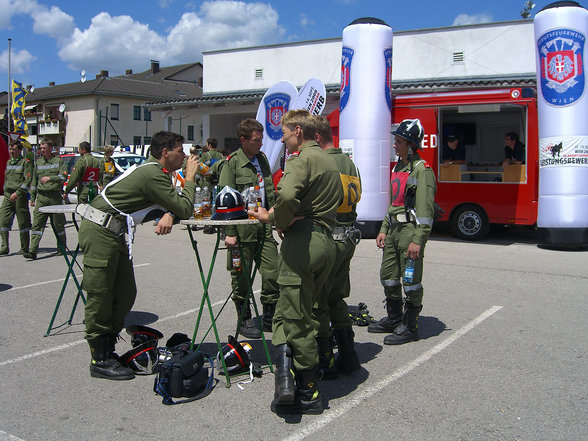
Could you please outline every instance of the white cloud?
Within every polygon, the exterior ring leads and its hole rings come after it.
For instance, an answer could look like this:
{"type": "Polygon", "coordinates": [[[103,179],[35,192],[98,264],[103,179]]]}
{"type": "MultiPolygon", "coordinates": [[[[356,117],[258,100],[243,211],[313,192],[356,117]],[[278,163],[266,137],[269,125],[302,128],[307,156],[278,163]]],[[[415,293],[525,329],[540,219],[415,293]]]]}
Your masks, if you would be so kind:
{"type": "MultiPolygon", "coordinates": [[[[30,70],[31,65],[37,58],[29,52],[24,49],[19,51],[11,51],[10,61],[10,65],[11,75],[16,74],[21,74],[26,71],[30,70]]],[[[8,71],[8,51],[6,48],[0,55],[0,68],[4,71],[8,71]]]]}
{"type": "Polygon", "coordinates": [[[72,35],[75,28],[75,25],[73,17],[67,14],[54,5],[49,8],[43,7],[39,7],[37,11],[32,15],[33,21],[34,19],[33,31],[38,34],[44,34],[54,38],[66,38],[72,35]]]}
{"type": "Polygon", "coordinates": [[[308,26],[312,26],[316,23],[312,20],[310,20],[306,14],[302,13],[301,15],[300,13],[300,26],[304,27],[308,26]]]}
{"type": "Polygon", "coordinates": [[[492,22],[493,19],[491,14],[485,13],[480,13],[472,15],[464,14],[460,14],[454,19],[453,26],[466,25],[492,22]]]}
{"type": "Polygon", "coordinates": [[[85,68],[89,73],[98,72],[104,69],[119,73],[125,69],[140,66],[146,66],[150,59],[157,58],[161,52],[165,51],[165,39],[160,36],[146,25],[140,23],[125,15],[113,17],[105,11],[93,17],[89,28],[83,31],[76,29],[67,44],[63,45],[59,51],[59,57],[69,63],[70,68],[77,69],[85,68]]]}

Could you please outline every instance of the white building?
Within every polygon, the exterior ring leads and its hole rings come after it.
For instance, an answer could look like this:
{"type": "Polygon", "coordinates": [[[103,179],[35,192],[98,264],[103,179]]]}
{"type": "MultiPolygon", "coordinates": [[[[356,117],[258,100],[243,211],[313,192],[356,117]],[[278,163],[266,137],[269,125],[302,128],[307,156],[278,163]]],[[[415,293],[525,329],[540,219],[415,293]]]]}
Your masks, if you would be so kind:
{"type": "MultiPolygon", "coordinates": [[[[340,37],[333,39],[299,42],[257,47],[212,51],[203,53],[203,96],[199,98],[153,102],[147,105],[151,110],[168,111],[172,115],[197,114],[202,121],[202,138],[213,137],[218,139],[220,148],[231,150],[239,145],[234,134],[239,120],[248,117],[255,117],[259,103],[265,91],[276,82],[287,80],[300,87],[310,78],[317,77],[327,85],[328,96],[325,115],[338,107],[342,42],[340,37]]],[[[533,21],[528,20],[514,21],[396,32],[393,36],[393,93],[426,92],[512,86],[534,86],[536,82],[533,21]]]]}

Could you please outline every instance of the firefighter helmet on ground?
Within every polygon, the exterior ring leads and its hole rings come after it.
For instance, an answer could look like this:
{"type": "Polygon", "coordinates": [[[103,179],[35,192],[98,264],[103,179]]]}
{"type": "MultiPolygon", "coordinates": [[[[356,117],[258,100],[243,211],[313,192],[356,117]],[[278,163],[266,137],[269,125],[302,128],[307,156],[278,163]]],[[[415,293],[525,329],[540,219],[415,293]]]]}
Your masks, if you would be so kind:
{"type": "MultiPolygon", "coordinates": [[[[251,345],[248,342],[240,343],[232,336],[228,335],[228,342],[222,349],[222,356],[224,359],[227,370],[231,373],[235,373],[245,371],[249,369],[250,361],[248,353],[251,349],[251,345]]],[[[221,353],[217,353],[217,366],[220,370],[221,364],[221,353]]]]}
{"type": "Polygon", "coordinates": [[[126,327],[126,331],[131,337],[131,343],[133,348],[134,348],[148,341],[153,340],[157,341],[162,338],[163,338],[163,334],[159,331],[155,329],[146,326],[138,325],[132,325],[126,327]]]}
{"type": "Polygon", "coordinates": [[[130,367],[132,369],[137,373],[141,373],[149,375],[155,373],[158,365],[159,352],[157,348],[157,340],[153,339],[145,342],[135,347],[124,354],[119,359],[120,363],[124,366],[130,367]]]}
{"type": "Polygon", "coordinates": [[[421,148],[421,144],[423,139],[424,134],[424,130],[422,125],[419,119],[407,119],[402,121],[396,130],[392,132],[393,135],[402,137],[408,141],[413,144],[418,148],[421,148]]]}
{"type": "Polygon", "coordinates": [[[229,186],[225,186],[217,195],[215,201],[215,214],[212,215],[211,220],[228,220],[247,219],[247,211],[245,210],[242,196],[239,191],[234,189],[229,186]]]}

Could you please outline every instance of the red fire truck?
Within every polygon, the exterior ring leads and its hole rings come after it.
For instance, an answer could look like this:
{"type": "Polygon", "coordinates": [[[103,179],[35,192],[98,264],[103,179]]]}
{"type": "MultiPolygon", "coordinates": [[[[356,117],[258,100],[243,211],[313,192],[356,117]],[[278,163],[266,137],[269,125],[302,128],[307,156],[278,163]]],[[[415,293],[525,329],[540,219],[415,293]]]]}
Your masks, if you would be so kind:
{"type": "MultiPolygon", "coordinates": [[[[462,239],[475,240],[483,238],[487,233],[491,224],[534,225],[537,219],[538,181],[538,136],[536,91],[532,88],[507,88],[497,89],[395,95],[393,102],[392,127],[394,128],[404,119],[419,118],[425,130],[421,156],[432,166],[437,177],[437,188],[436,201],[445,212],[439,220],[450,222],[454,234],[462,239]],[[512,132],[518,134],[522,143],[526,146],[524,164],[502,165],[505,158],[505,134],[512,132]],[[457,136],[465,151],[465,161],[443,161],[443,150],[446,146],[449,135],[457,136]]],[[[338,126],[337,115],[330,115],[331,125],[338,126]]],[[[393,148],[390,156],[394,158],[393,148]]]]}

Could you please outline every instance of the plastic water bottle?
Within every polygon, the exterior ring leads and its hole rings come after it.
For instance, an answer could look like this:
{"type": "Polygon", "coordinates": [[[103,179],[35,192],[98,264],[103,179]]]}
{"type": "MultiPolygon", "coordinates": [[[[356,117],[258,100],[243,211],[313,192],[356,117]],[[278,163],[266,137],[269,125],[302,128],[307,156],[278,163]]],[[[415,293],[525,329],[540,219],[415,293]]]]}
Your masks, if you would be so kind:
{"type": "Polygon", "coordinates": [[[194,219],[196,220],[200,220],[203,218],[202,203],[202,192],[200,187],[196,187],[195,191],[194,212],[194,219]]]}
{"type": "MultiPolygon", "coordinates": [[[[255,186],[255,190],[256,204],[258,208],[262,206],[262,196],[261,191],[259,186],[255,186]]],[[[257,207],[256,210],[254,211],[257,211],[257,207]]]]}
{"type": "Polygon", "coordinates": [[[202,211],[203,217],[210,217],[211,215],[211,198],[208,186],[204,186],[202,189],[202,211]]]}
{"type": "Polygon", "coordinates": [[[406,262],[404,277],[404,283],[408,284],[412,284],[414,280],[415,260],[413,259],[407,259],[406,262]]]}
{"type": "MultiPolygon", "coordinates": [[[[247,205],[247,209],[251,211],[257,211],[257,200],[256,196],[255,187],[254,188],[253,186],[248,189],[246,201],[247,205]]],[[[249,219],[255,219],[255,217],[251,215],[248,215],[249,219]]]]}
{"type": "Polygon", "coordinates": [[[231,249],[232,267],[233,271],[241,271],[241,259],[238,246],[236,246],[231,249]]]}

